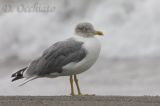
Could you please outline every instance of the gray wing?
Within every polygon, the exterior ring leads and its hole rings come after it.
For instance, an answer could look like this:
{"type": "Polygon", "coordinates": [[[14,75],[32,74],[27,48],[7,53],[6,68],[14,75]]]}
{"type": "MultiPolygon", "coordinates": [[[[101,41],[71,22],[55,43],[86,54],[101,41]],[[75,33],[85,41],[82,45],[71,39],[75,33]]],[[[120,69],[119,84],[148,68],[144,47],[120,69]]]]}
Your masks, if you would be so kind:
{"type": "Polygon", "coordinates": [[[65,41],[58,42],[53,45],[44,51],[43,55],[39,58],[38,59],[33,61],[29,67],[27,71],[27,75],[28,73],[31,76],[36,75],[43,76],[52,73],[56,72],[61,73],[63,71],[62,67],[71,62],[78,62],[82,60],[86,55],[86,51],[82,46],[83,42],[80,42],[76,41],[72,38],[69,39],[65,41]]]}

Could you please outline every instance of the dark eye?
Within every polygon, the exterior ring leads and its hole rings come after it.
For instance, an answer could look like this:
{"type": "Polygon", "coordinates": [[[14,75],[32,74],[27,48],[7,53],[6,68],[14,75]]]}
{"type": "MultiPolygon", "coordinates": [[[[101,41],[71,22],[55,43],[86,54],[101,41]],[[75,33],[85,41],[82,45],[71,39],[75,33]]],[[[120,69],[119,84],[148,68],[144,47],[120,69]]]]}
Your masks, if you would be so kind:
{"type": "Polygon", "coordinates": [[[87,31],[88,30],[84,27],[83,26],[83,31],[87,31]]]}
{"type": "Polygon", "coordinates": [[[86,31],[86,28],[85,27],[81,27],[80,30],[82,31],[86,31]]]}

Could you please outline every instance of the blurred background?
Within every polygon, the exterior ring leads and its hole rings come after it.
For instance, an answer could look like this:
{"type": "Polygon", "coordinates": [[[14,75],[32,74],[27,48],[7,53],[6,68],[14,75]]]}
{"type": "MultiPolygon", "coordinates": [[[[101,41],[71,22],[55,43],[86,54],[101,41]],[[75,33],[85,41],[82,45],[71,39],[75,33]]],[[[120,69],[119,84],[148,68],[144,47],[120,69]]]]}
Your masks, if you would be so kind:
{"type": "Polygon", "coordinates": [[[35,80],[21,87],[16,87],[23,81],[21,80],[12,83],[10,77],[12,73],[29,64],[29,62],[41,55],[45,49],[57,41],[63,40],[73,35],[75,25],[80,22],[90,22],[96,27],[94,28],[104,32],[105,36],[97,38],[101,41],[102,47],[101,55],[94,66],[86,72],[79,75],[79,82],[83,93],[102,95],[160,95],[160,27],[160,0],[44,0],[26,0],[0,0],[0,86],[0,95],[69,95],[70,93],[69,77],[61,77],[53,79],[44,78],[35,80]]]}

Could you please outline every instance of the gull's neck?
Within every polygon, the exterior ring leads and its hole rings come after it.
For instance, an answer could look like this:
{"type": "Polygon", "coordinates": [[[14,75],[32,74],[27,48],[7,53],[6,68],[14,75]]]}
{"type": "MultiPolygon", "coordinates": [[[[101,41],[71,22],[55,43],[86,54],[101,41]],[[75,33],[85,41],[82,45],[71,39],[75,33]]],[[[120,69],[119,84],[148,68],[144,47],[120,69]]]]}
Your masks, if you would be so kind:
{"type": "Polygon", "coordinates": [[[92,39],[96,39],[94,36],[88,37],[81,36],[77,35],[76,34],[73,38],[78,41],[80,41],[84,42],[92,39]]]}

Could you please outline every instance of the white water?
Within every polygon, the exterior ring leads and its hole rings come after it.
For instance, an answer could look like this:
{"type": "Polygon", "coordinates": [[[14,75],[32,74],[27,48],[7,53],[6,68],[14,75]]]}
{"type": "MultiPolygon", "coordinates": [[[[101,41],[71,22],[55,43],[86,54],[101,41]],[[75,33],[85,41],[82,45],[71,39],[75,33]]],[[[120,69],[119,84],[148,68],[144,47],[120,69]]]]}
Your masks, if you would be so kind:
{"type": "MultiPolygon", "coordinates": [[[[88,79],[82,79],[83,86],[85,86],[84,91],[91,91],[91,93],[101,94],[120,95],[143,95],[148,94],[155,95],[160,93],[158,84],[159,78],[158,73],[159,68],[157,62],[154,61],[154,57],[156,58],[160,56],[160,1],[156,0],[91,0],[93,1],[85,0],[69,0],[71,1],[61,0],[62,1],[55,0],[54,4],[56,8],[55,12],[49,14],[31,13],[3,13],[0,17],[0,55],[1,67],[6,67],[5,61],[15,60],[18,61],[29,61],[41,55],[42,51],[49,46],[57,41],[62,40],[68,37],[72,36],[73,31],[76,24],[80,22],[87,21],[93,23],[96,29],[101,30],[105,33],[105,36],[99,38],[102,43],[102,51],[100,60],[101,64],[94,66],[91,70],[100,69],[96,67],[102,66],[102,72],[98,75],[95,70],[94,73],[89,72],[81,76],[91,75],[88,79]],[[126,58],[130,59],[137,58],[152,58],[151,62],[147,62],[148,69],[145,63],[141,62],[139,66],[136,64],[138,60],[133,62],[133,65],[118,65],[114,66],[114,62],[110,61],[109,63],[107,60],[109,57],[112,61],[113,58],[126,58]],[[100,75],[106,75],[107,77],[103,76],[102,79],[104,80],[97,81],[100,75]],[[105,66],[110,63],[112,67],[118,67],[109,69],[105,66]],[[131,76],[137,76],[135,79],[131,76]],[[152,74],[152,70],[156,70],[152,74]],[[93,89],[94,86],[97,89],[93,89]],[[141,80],[145,80],[144,82],[141,80]],[[110,80],[113,79],[114,81],[110,80]]],[[[53,94],[65,94],[64,87],[68,88],[69,91],[69,86],[64,82],[65,78],[56,79],[52,80],[45,80],[49,81],[45,88],[44,85],[39,93],[31,89],[36,89],[36,87],[41,87],[44,82],[45,85],[45,81],[41,80],[22,88],[14,88],[9,82],[8,77],[12,72],[18,70],[17,66],[7,69],[1,68],[2,73],[4,73],[3,78],[0,82],[3,86],[0,90],[0,94],[7,95],[21,94],[44,95],[51,94],[52,90],[54,90],[53,94]],[[56,81],[60,81],[61,83],[57,85],[56,81]],[[48,84],[53,83],[53,86],[48,84]],[[56,89],[61,88],[58,90],[56,89]]]]}

